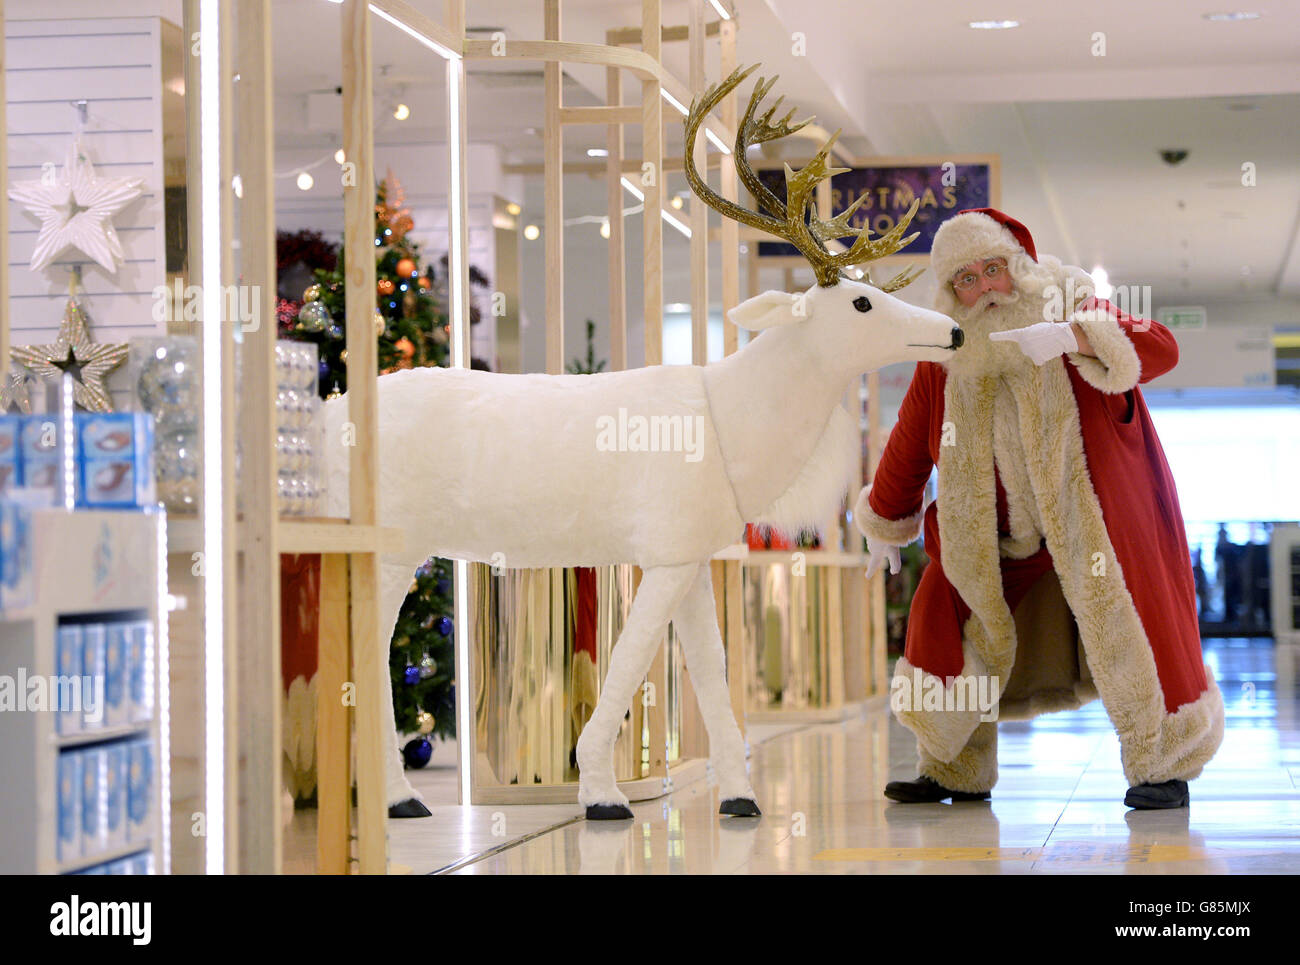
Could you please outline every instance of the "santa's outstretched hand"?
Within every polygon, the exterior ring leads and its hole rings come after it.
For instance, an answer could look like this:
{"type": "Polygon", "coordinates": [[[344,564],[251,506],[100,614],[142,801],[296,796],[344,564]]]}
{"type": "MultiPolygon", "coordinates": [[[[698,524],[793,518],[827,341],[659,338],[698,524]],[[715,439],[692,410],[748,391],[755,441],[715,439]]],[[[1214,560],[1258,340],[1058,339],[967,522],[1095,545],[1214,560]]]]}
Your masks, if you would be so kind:
{"type": "Polygon", "coordinates": [[[1065,353],[1079,352],[1079,345],[1070,323],[1041,322],[1024,328],[990,333],[988,337],[993,341],[1006,341],[1015,342],[1026,356],[1039,366],[1065,353]]]}
{"type": "Polygon", "coordinates": [[[867,538],[869,557],[865,578],[870,579],[880,568],[882,564],[887,562],[887,571],[894,574],[901,572],[901,560],[899,546],[882,544],[867,538]]]}

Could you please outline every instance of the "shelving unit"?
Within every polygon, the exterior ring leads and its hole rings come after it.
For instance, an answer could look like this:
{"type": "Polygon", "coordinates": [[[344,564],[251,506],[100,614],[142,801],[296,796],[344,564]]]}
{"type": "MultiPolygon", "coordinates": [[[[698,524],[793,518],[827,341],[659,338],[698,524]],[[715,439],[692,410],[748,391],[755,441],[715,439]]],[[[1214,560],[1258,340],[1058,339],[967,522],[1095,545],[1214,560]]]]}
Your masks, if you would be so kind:
{"type": "Polygon", "coordinates": [[[85,871],[129,856],[148,856],[146,866],[156,874],[170,871],[169,810],[168,653],[164,612],[167,590],[163,560],[166,520],[160,511],[67,511],[60,509],[34,509],[31,516],[33,594],[30,605],[0,612],[0,676],[15,682],[14,696],[24,704],[0,714],[0,810],[0,873],[58,874],[85,871]],[[125,650],[121,667],[125,721],[86,729],[68,728],[68,712],[30,707],[15,684],[21,678],[56,678],[60,672],[57,647],[60,626],[129,622],[146,629],[152,640],[152,656],[140,681],[150,696],[148,716],[129,713],[131,690],[125,650]],[[142,765],[133,786],[148,795],[136,821],[128,819],[130,788],[121,786],[122,841],[105,840],[102,847],[62,856],[59,846],[60,763],[65,754],[98,748],[119,748],[126,768],[142,765]],[[134,759],[130,746],[139,739],[145,742],[148,755],[134,759]]]}

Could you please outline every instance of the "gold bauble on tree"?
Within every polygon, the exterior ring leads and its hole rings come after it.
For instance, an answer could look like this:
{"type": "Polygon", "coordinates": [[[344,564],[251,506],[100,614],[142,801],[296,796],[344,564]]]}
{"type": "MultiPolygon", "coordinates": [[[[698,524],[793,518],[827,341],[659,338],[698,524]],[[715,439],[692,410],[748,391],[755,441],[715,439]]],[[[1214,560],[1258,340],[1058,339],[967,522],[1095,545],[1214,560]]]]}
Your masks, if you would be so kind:
{"type": "Polygon", "coordinates": [[[418,279],[419,288],[423,290],[428,290],[431,286],[430,280],[425,276],[420,276],[418,279]]]}
{"type": "Polygon", "coordinates": [[[417,270],[417,265],[411,258],[402,258],[397,262],[396,269],[398,276],[404,278],[408,278],[414,275],[417,270]]]}
{"type": "Polygon", "coordinates": [[[314,283],[305,289],[303,296],[304,303],[318,301],[322,296],[322,286],[318,283],[314,283]]]}
{"type": "Polygon", "coordinates": [[[382,313],[376,308],[373,314],[373,319],[376,336],[381,336],[384,332],[386,328],[386,320],[382,313]]]}

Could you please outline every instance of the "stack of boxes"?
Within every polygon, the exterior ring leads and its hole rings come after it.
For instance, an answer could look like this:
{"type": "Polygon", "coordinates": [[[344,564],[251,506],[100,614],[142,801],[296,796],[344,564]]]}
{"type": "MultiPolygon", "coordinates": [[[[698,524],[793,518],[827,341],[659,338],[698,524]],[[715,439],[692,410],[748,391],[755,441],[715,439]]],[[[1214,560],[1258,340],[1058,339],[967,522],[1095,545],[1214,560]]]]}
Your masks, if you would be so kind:
{"type": "MultiPolygon", "coordinates": [[[[154,643],[151,623],[146,620],[113,620],[104,622],[64,622],[57,627],[56,671],[59,681],[57,728],[61,746],[57,763],[56,858],[62,865],[124,851],[147,852],[155,845],[157,808],[156,753],[149,727],[154,715],[153,673],[154,643]]],[[[149,873],[152,869],[152,854],[137,853],[89,868],[91,873],[149,873]]]]}
{"type": "Polygon", "coordinates": [[[47,506],[64,504],[65,470],[71,467],[75,489],[75,504],[78,508],[123,509],[144,507],[154,503],[153,418],[146,413],[77,413],[74,418],[74,442],[70,452],[66,449],[61,416],[53,413],[22,416],[0,415],[0,499],[18,488],[38,492],[47,506]]]}

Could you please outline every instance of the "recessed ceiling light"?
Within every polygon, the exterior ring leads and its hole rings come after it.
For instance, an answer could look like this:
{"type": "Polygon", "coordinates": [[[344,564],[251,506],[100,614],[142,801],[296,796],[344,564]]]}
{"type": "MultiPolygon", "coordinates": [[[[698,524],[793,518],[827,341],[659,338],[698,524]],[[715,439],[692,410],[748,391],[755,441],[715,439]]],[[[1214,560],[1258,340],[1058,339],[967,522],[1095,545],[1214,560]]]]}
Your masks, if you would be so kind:
{"type": "Polygon", "coordinates": [[[610,238],[611,232],[609,220],[605,218],[602,222],[600,226],[599,232],[602,237],[606,239],[610,238]]]}
{"type": "Polygon", "coordinates": [[[406,120],[410,115],[410,108],[404,103],[398,103],[393,111],[394,118],[400,121],[406,120]]]}
{"type": "Polygon", "coordinates": [[[525,238],[530,241],[536,240],[540,234],[539,228],[534,224],[530,224],[525,227],[523,233],[525,238]]]}
{"type": "Polygon", "coordinates": [[[588,157],[599,158],[608,157],[608,150],[603,148],[589,148],[586,152],[588,157]]]}
{"type": "Polygon", "coordinates": [[[310,173],[303,171],[298,174],[296,181],[297,186],[300,190],[307,191],[314,185],[314,179],[310,173]]]}
{"type": "Polygon", "coordinates": [[[674,195],[670,201],[670,205],[675,209],[682,210],[684,202],[680,195],[674,195]]]}
{"type": "Polygon", "coordinates": [[[1234,12],[1225,12],[1207,13],[1202,15],[1204,19],[1214,22],[1233,22],[1255,20],[1260,18],[1261,14],[1257,12],[1241,11],[1234,12]]]}
{"type": "Polygon", "coordinates": [[[341,165],[345,162],[345,153],[343,149],[339,148],[334,155],[335,162],[341,165]]]}
{"type": "Polygon", "coordinates": [[[1016,28],[1021,25],[1019,21],[1015,20],[988,20],[984,21],[974,21],[967,23],[971,29],[990,30],[999,30],[1016,28]]]}
{"type": "Polygon", "coordinates": [[[513,216],[518,216],[521,212],[521,208],[516,202],[509,202],[506,207],[508,213],[513,216]]]}

